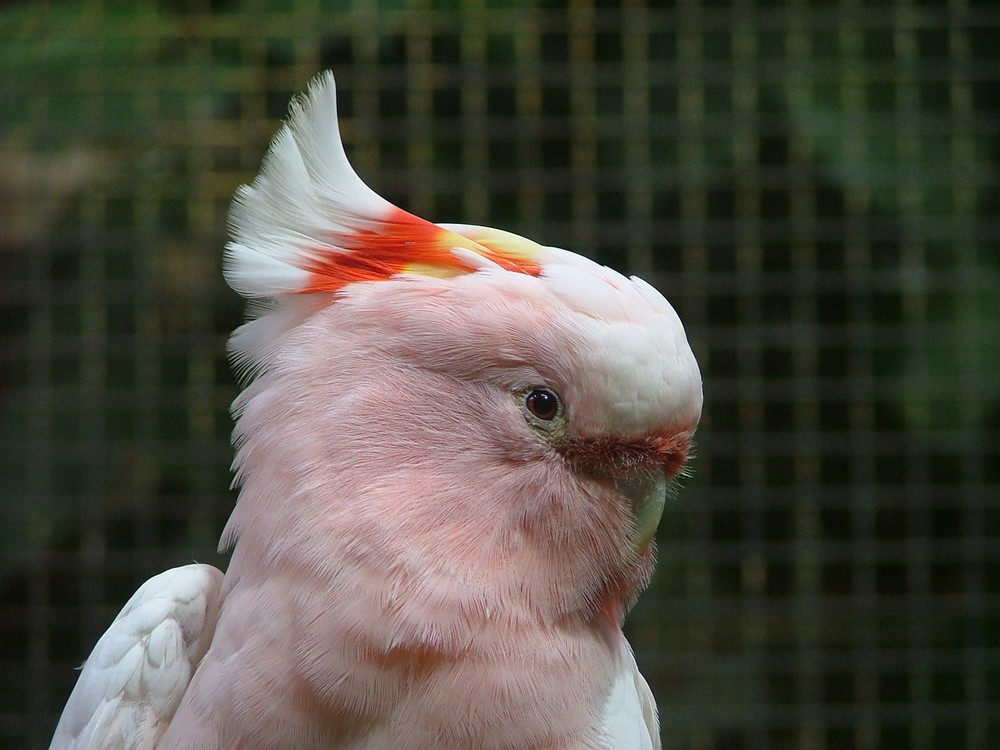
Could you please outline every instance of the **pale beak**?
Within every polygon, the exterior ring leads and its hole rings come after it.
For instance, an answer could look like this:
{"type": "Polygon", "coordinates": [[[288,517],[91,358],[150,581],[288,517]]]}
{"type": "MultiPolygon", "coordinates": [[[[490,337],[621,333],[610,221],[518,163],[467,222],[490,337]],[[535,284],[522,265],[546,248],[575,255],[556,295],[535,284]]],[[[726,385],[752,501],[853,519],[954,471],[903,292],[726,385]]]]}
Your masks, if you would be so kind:
{"type": "Polygon", "coordinates": [[[646,549],[653,537],[661,517],[666,498],[667,484],[663,471],[624,478],[615,480],[616,487],[631,503],[636,532],[635,547],[641,551],[646,549]]]}

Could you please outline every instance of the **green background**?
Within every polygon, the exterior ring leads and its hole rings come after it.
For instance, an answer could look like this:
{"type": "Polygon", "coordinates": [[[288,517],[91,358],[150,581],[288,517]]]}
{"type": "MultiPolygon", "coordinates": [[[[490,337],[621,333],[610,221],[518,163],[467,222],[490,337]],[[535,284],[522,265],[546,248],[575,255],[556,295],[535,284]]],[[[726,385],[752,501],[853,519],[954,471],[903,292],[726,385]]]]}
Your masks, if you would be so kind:
{"type": "Polygon", "coordinates": [[[692,475],[664,514],[657,576],[629,619],[628,631],[659,702],[666,749],[1000,748],[1000,7],[992,0],[727,0],[662,2],[621,0],[266,0],[53,0],[0,5],[0,747],[44,748],[82,659],[132,590],[154,572],[195,559],[222,564],[214,546],[235,498],[229,491],[229,404],[237,392],[225,358],[225,337],[241,320],[241,302],[220,280],[228,198],[253,174],[293,95],[324,67],[336,72],[347,151],[364,180],[397,204],[431,220],[493,225],[583,253],[654,282],[678,308],[704,372],[706,404],[692,475]]]}

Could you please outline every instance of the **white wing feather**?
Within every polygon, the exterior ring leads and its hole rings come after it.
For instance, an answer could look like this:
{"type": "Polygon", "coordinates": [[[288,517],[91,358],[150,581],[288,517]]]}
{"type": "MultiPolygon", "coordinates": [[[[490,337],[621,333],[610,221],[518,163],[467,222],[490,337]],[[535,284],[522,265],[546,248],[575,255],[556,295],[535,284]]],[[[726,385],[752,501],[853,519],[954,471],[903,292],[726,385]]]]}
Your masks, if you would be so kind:
{"type": "Polygon", "coordinates": [[[152,578],[140,587],[98,642],[84,667],[57,726],[50,750],[148,750],[153,747],[173,716],[196,668],[212,640],[218,614],[223,573],[212,566],[195,564],[169,570],[152,578]]]}
{"type": "Polygon", "coordinates": [[[604,721],[607,734],[610,741],[609,750],[660,750],[659,726],[655,701],[648,685],[638,669],[633,653],[627,643],[623,643],[620,665],[604,708],[604,721]]]}

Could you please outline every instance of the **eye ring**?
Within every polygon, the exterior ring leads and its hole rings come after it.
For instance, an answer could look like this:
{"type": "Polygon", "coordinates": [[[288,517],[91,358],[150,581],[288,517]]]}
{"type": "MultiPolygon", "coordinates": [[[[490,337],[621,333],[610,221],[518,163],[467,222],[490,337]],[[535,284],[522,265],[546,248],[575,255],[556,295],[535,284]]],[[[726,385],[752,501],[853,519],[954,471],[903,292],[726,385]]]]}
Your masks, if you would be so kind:
{"type": "Polygon", "coordinates": [[[562,413],[562,404],[557,394],[551,389],[543,387],[529,389],[524,397],[524,407],[531,416],[544,422],[550,422],[557,418],[562,413]]]}

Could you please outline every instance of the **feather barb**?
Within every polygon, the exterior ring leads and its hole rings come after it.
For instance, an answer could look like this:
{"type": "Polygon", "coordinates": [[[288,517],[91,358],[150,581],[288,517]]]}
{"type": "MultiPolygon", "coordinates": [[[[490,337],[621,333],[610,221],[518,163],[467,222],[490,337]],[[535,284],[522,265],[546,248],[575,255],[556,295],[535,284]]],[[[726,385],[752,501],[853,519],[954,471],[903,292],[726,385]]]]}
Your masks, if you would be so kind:
{"type": "Polygon", "coordinates": [[[389,215],[351,233],[335,233],[325,247],[316,247],[305,267],[308,274],[307,281],[297,290],[301,293],[331,292],[358,281],[384,280],[396,275],[406,273],[445,278],[474,271],[475,267],[452,250],[459,248],[471,251],[488,259],[503,269],[537,276],[542,268],[525,254],[515,254],[507,247],[496,250],[422,219],[394,206],[389,215]]]}

